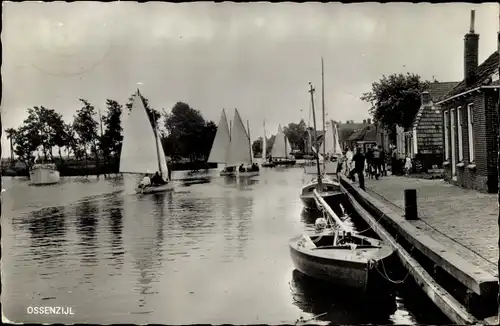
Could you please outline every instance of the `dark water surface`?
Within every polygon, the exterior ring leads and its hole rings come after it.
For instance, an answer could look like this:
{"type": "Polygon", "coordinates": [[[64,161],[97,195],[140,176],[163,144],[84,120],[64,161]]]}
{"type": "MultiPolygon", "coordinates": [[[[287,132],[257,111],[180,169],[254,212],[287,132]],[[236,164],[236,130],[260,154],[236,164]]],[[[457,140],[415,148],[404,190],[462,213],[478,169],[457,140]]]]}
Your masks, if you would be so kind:
{"type": "Polygon", "coordinates": [[[316,315],[323,314],[316,323],[351,324],[365,323],[388,324],[447,323],[417,289],[394,292],[391,298],[373,305],[359,305],[346,299],[346,295],[294,272],[289,253],[288,239],[312,227],[315,218],[302,214],[302,205],[298,195],[304,180],[301,169],[264,169],[254,181],[219,178],[216,171],[197,174],[174,172],[176,190],[171,193],[140,196],[133,194],[135,179],[128,177],[116,181],[65,177],[60,185],[33,188],[26,179],[3,178],[2,220],[2,300],[4,317],[17,322],[97,323],[230,324],[292,324],[301,317],[306,320],[316,315]],[[46,316],[27,314],[28,306],[63,306],[72,307],[73,315],[46,316]]]}

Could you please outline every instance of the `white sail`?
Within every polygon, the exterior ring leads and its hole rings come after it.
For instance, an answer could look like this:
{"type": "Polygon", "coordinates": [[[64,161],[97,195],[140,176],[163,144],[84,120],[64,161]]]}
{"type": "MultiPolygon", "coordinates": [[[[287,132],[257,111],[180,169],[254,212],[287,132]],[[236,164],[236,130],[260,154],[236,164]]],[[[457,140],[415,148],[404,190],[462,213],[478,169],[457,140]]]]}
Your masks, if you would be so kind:
{"type": "Polygon", "coordinates": [[[335,124],[334,135],[334,142],[336,150],[337,151],[333,153],[335,154],[339,154],[339,156],[342,152],[342,147],[341,147],[339,139],[338,124],[335,124]]]}
{"type": "Polygon", "coordinates": [[[119,171],[123,173],[153,173],[159,170],[158,156],[156,143],[157,141],[154,131],[141,98],[137,93],[134,97],[130,114],[125,120],[123,130],[123,139],[120,160],[120,167],[119,171]]]}
{"type": "Polygon", "coordinates": [[[324,151],[323,155],[328,154],[340,154],[341,152],[340,144],[338,138],[338,132],[337,127],[332,120],[327,124],[327,129],[323,138],[323,141],[320,147],[321,149],[325,148],[325,153],[324,151]]]}
{"type": "Polygon", "coordinates": [[[228,167],[237,166],[241,164],[245,164],[249,165],[253,163],[251,152],[250,139],[237,109],[235,109],[235,115],[233,124],[231,130],[231,139],[229,147],[229,151],[227,163],[226,163],[228,167]]]}
{"type": "Polygon", "coordinates": [[[273,158],[288,158],[289,156],[289,152],[291,151],[290,144],[288,140],[282,130],[281,125],[279,125],[278,129],[278,133],[276,134],[274,143],[272,149],[271,154],[273,158]]]}
{"type": "Polygon", "coordinates": [[[267,140],[266,135],[265,120],[263,125],[264,127],[264,132],[262,144],[262,159],[266,160],[267,154],[267,140]]]}
{"type": "Polygon", "coordinates": [[[226,114],[223,108],[217,130],[209,157],[207,162],[214,163],[226,163],[228,158],[228,150],[230,143],[230,133],[227,120],[226,114]]]}
{"type": "Polygon", "coordinates": [[[158,146],[159,155],[160,167],[160,171],[159,171],[161,175],[164,180],[170,181],[169,177],[168,168],[164,151],[158,132],[156,135],[156,139],[158,146]]]}

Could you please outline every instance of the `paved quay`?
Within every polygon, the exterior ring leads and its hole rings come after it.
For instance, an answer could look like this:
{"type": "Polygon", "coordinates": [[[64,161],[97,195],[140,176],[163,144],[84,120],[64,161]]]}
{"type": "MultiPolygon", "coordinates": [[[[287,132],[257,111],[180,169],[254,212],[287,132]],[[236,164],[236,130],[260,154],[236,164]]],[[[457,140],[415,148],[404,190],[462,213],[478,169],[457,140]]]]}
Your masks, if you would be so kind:
{"type": "Polygon", "coordinates": [[[423,231],[439,242],[453,250],[461,257],[495,276],[499,276],[496,265],[498,258],[498,226],[497,221],[498,207],[496,194],[483,194],[474,190],[464,189],[447,183],[442,180],[428,180],[396,176],[389,176],[374,180],[366,180],[366,191],[371,195],[384,203],[400,215],[404,215],[404,189],[416,189],[419,219],[411,222],[414,226],[423,231]]]}

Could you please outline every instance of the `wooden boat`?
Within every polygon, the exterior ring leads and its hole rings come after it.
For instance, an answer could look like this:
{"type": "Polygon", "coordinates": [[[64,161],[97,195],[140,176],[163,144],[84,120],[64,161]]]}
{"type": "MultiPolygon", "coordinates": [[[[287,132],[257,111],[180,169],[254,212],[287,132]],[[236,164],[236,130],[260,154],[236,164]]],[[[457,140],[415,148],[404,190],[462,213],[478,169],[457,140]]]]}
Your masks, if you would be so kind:
{"type": "Polygon", "coordinates": [[[267,136],[265,124],[265,120],[263,124],[264,130],[264,132],[262,146],[262,157],[264,161],[261,163],[261,167],[275,167],[276,165],[275,163],[268,160],[267,159],[267,136]]]}
{"type": "Polygon", "coordinates": [[[311,210],[317,209],[316,200],[314,194],[314,190],[318,190],[322,198],[326,200],[330,205],[335,205],[340,203],[343,196],[340,185],[337,181],[329,180],[323,177],[321,181],[321,185],[318,185],[317,179],[312,181],[302,188],[302,191],[300,195],[300,198],[304,205],[306,209],[311,210]]]}
{"type": "Polygon", "coordinates": [[[307,276],[327,282],[337,286],[346,287],[365,293],[371,288],[375,289],[386,282],[379,271],[388,264],[395,251],[392,247],[376,239],[359,235],[353,229],[346,226],[321,197],[315,189],[315,197],[326,212],[327,220],[322,218],[318,219],[316,225],[322,225],[326,228],[317,234],[306,234],[292,238],[289,242],[291,257],[296,269],[307,276]]]}
{"type": "Polygon", "coordinates": [[[60,182],[60,174],[55,164],[51,163],[45,164],[34,164],[32,168],[31,168],[29,172],[30,180],[31,185],[49,185],[56,184],[60,182]]]}
{"type": "MultiPolygon", "coordinates": [[[[317,179],[304,186],[300,194],[300,198],[307,209],[315,209],[317,205],[316,204],[316,199],[314,193],[315,190],[317,190],[322,198],[327,199],[331,203],[337,197],[342,197],[342,192],[339,183],[329,179],[324,178],[320,171],[319,154],[316,157],[316,167],[317,179]]],[[[316,124],[314,102],[314,98],[313,96],[314,90],[311,84],[310,86],[311,100],[311,105],[313,116],[314,130],[316,130],[316,124]]],[[[317,151],[313,146],[312,148],[316,153],[317,151]]]]}
{"type": "Polygon", "coordinates": [[[228,157],[226,165],[228,167],[235,167],[236,176],[241,177],[253,177],[260,174],[260,169],[258,164],[254,163],[251,143],[249,123],[247,121],[248,132],[246,130],[240,115],[237,109],[235,109],[235,113],[234,122],[231,129],[231,133],[228,157]]]}
{"type": "Polygon", "coordinates": [[[227,162],[231,138],[226,115],[225,111],[223,108],[217,130],[212,146],[209,157],[207,162],[214,163],[223,164],[224,168],[220,172],[220,176],[231,176],[237,173],[234,171],[228,170],[227,162]]]}
{"type": "Polygon", "coordinates": [[[271,157],[273,158],[273,162],[276,166],[285,165],[295,165],[296,161],[290,154],[291,148],[289,141],[283,131],[281,125],[279,125],[277,134],[276,134],[275,138],[271,152],[271,157]]]}
{"type": "Polygon", "coordinates": [[[123,173],[141,175],[154,173],[156,170],[167,183],[162,185],[152,185],[142,189],[139,182],[135,190],[136,193],[146,194],[170,191],[174,189],[173,185],[169,179],[168,169],[164,152],[162,145],[158,136],[157,127],[152,125],[141,97],[138,89],[133,100],[129,115],[124,114],[123,119],[123,137],[122,148],[120,158],[120,166],[119,171],[123,173]]]}

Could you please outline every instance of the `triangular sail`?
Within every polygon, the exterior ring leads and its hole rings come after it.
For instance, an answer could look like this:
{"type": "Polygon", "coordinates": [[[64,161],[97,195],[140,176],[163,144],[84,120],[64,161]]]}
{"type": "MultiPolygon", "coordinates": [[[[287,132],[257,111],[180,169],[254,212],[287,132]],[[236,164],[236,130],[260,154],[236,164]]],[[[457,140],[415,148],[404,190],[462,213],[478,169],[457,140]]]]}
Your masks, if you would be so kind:
{"type": "Polygon", "coordinates": [[[156,144],[157,140],[146,110],[142,101],[138,94],[134,94],[130,115],[125,119],[123,129],[123,137],[119,171],[122,173],[153,173],[159,170],[158,156],[156,144]]]}
{"type": "Polygon", "coordinates": [[[169,177],[168,168],[164,151],[159,135],[157,134],[156,140],[157,140],[159,152],[160,170],[159,172],[164,180],[170,181],[169,177]]]}
{"type": "Polygon", "coordinates": [[[288,158],[290,150],[291,150],[289,141],[288,140],[282,130],[281,125],[279,125],[278,129],[278,133],[276,134],[275,139],[271,153],[272,157],[279,158],[288,158]]]}
{"type": "Polygon", "coordinates": [[[335,149],[337,151],[333,153],[335,154],[339,154],[339,156],[342,152],[342,147],[341,147],[339,139],[338,124],[335,124],[334,139],[335,149]]]}
{"type": "Polygon", "coordinates": [[[227,167],[236,166],[243,164],[247,164],[249,165],[253,163],[251,155],[251,151],[250,142],[249,136],[245,128],[242,120],[237,109],[235,109],[235,115],[233,124],[231,130],[231,139],[229,147],[229,151],[227,163],[227,167]]]}
{"type": "Polygon", "coordinates": [[[213,163],[226,163],[228,158],[228,150],[230,143],[230,133],[227,120],[226,114],[223,108],[217,130],[208,160],[208,162],[213,163]]]}
{"type": "Polygon", "coordinates": [[[265,121],[263,125],[264,127],[264,132],[262,144],[262,158],[265,160],[267,156],[267,143],[266,132],[265,121]]]}
{"type": "Polygon", "coordinates": [[[332,120],[328,124],[323,141],[320,147],[320,148],[325,148],[325,152],[322,154],[339,154],[341,153],[339,140],[338,139],[338,132],[337,127],[332,120]],[[324,147],[323,146],[324,143],[324,147]]]}

